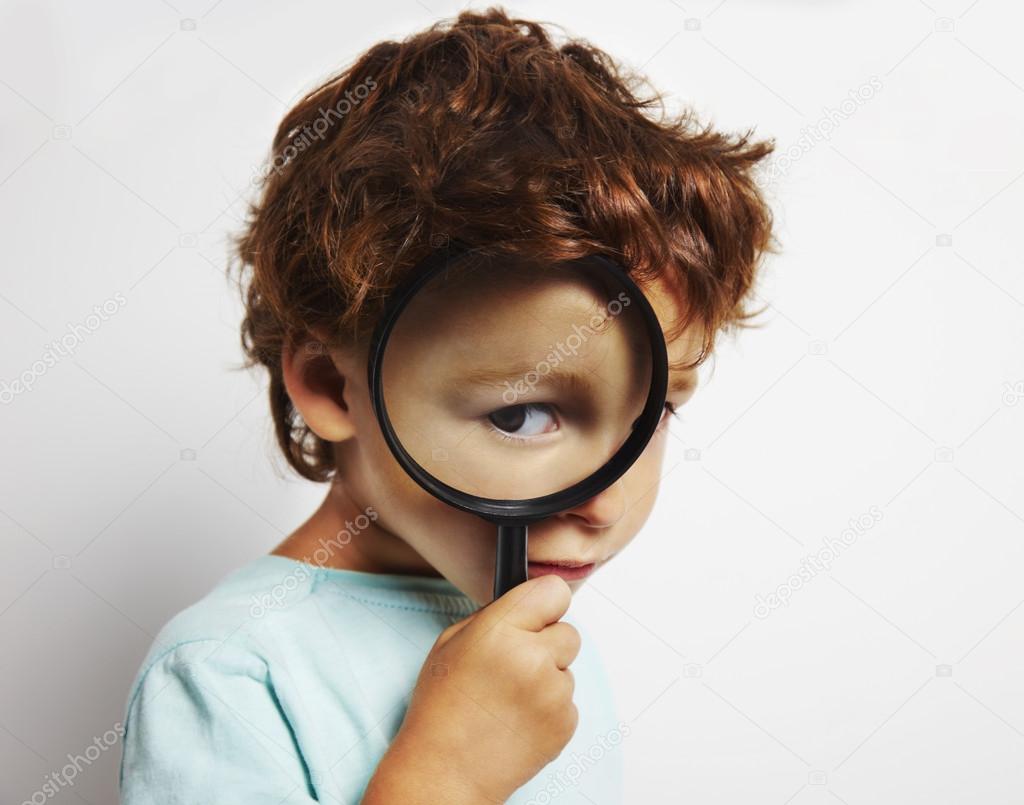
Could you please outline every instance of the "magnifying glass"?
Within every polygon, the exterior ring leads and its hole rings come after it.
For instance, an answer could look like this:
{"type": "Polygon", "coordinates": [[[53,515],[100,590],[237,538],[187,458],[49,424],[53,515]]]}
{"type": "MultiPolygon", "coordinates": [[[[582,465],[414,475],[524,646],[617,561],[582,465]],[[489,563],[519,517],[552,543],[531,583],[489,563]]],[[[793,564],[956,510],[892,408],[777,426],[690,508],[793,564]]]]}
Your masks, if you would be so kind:
{"type": "Polygon", "coordinates": [[[374,411],[385,440],[400,466],[425,490],[445,503],[491,522],[498,528],[493,592],[495,599],[527,579],[528,525],[580,506],[613,484],[638,459],[662,420],[667,388],[667,352],[661,326],[648,300],[622,267],[603,254],[549,264],[487,254],[454,240],[427,256],[390,298],[371,340],[368,363],[369,387],[374,411]]]}

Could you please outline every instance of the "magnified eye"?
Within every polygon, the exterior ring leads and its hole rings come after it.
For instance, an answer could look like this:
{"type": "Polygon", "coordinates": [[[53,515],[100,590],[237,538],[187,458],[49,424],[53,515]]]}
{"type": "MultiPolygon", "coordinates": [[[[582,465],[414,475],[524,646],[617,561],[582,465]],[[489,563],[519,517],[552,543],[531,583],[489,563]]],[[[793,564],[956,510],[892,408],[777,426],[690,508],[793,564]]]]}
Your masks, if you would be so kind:
{"type": "Polygon", "coordinates": [[[520,404],[505,407],[497,410],[488,415],[489,422],[499,431],[505,435],[517,438],[529,438],[553,431],[557,429],[558,424],[551,406],[544,404],[520,404]]]}

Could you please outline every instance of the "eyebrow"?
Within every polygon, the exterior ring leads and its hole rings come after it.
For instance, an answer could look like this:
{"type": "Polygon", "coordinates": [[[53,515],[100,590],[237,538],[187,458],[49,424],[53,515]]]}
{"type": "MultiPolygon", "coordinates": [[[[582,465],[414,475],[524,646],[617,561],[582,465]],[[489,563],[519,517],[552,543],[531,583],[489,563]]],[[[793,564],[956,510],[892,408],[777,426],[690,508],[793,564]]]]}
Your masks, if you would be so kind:
{"type": "Polygon", "coordinates": [[[669,376],[668,392],[688,392],[693,390],[697,384],[697,379],[695,375],[691,373],[671,372],[669,376]]]}
{"type": "MultiPolygon", "coordinates": [[[[591,372],[578,372],[557,367],[546,373],[540,374],[535,364],[520,364],[502,370],[480,369],[469,372],[464,379],[467,383],[477,385],[499,385],[508,381],[514,385],[520,381],[524,382],[528,374],[535,373],[539,375],[536,386],[547,385],[566,391],[576,391],[588,389],[593,385],[591,372]]],[[[697,384],[697,376],[691,372],[670,371],[667,392],[682,393],[693,391],[697,384]]]]}
{"type": "Polygon", "coordinates": [[[566,391],[576,391],[589,389],[594,385],[592,372],[580,372],[560,367],[556,367],[545,373],[540,372],[536,364],[517,364],[501,370],[479,369],[467,373],[463,378],[466,383],[476,385],[502,385],[507,382],[514,386],[520,382],[526,382],[527,375],[534,374],[538,376],[535,386],[550,386],[566,391]]]}

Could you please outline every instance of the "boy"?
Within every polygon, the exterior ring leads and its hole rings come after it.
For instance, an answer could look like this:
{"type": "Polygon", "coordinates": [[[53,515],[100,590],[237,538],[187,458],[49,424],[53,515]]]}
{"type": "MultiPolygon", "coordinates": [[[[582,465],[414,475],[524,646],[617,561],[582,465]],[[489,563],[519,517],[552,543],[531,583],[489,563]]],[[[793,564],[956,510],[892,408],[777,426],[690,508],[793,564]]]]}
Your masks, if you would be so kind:
{"type": "Polygon", "coordinates": [[[754,184],[753,169],[772,149],[771,143],[724,136],[687,118],[656,123],[644,113],[658,98],[639,100],[609,56],[581,41],[555,46],[543,27],[493,8],[369,50],[350,68],[309,94],[287,114],[275,137],[271,164],[237,250],[248,279],[242,341],[250,363],[267,367],[277,440],[292,467],[307,479],[331,484],[322,506],[275,550],[236,571],[162,630],[134,683],[128,702],[121,779],[123,803],[436,803],[617,802],[621,793],[616,746],[630,728],[616,718],[601,665],[566,614],[573,590],[633,539],[653,507],[667,435],[662,425],[641,457],[617,482],[583,505],[530,527],[528,580],[491,603],[495,529],[483,520],[440,503],[407,478],[387,449],[372,410],[366,379],[367,339],[389,293],[449,236],[488,250],[500,260],[553,264],[600,252],[618,261],[644,289],[663,324],[672,368],[666,415],[687,401],[717,333],[752,317],[745,307],[763,253],[771,249],[771,214],[754,184]]]}

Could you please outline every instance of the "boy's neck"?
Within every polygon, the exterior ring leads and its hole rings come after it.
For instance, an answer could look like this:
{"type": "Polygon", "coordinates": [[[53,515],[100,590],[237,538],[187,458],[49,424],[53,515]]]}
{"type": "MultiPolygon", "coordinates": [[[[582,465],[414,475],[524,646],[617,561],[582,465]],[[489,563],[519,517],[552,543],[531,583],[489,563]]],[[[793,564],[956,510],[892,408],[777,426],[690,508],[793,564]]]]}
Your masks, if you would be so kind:
{"type": "Polygon", "coordinates": [[[406,542],[383,528],[354,503],[341,485],[334,483],[319,507],[309,518],[270,553],[283,556],[326,568],[348,569],[362,572],[433,576],[442,576],[406,542]]]}

